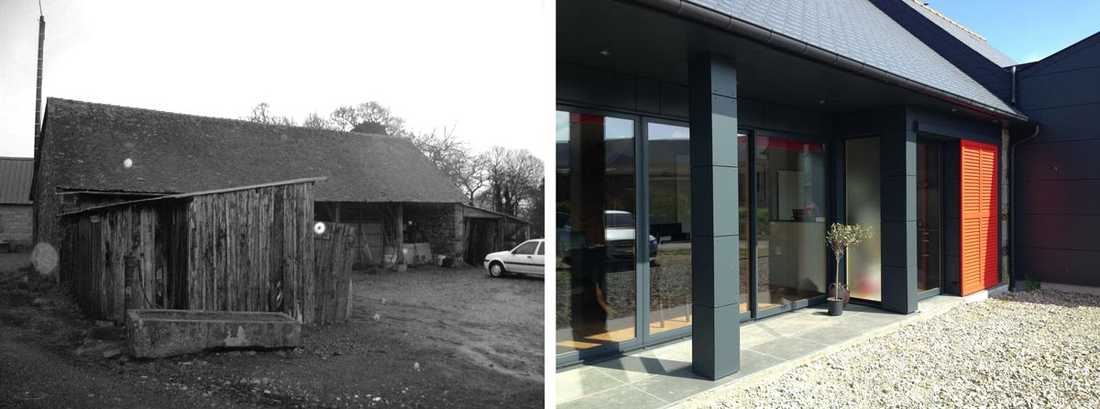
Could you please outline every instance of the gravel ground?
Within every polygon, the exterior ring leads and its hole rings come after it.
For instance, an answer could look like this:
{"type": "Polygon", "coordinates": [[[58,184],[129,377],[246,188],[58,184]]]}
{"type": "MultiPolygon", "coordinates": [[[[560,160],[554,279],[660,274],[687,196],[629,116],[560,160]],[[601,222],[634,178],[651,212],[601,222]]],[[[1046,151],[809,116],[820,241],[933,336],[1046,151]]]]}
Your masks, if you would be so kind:
{"type": "Polygon", "coordinates": [[[1033,292],[1009,294],[983,302],[963,305],[930,320],[905,326],[895,333],[866,341],[794,369],[777,379],[739,389],[713,392],[688,401],[683,407],[729,408],[1100,408],[1100,296],[1039,290],[1033,292]]]}

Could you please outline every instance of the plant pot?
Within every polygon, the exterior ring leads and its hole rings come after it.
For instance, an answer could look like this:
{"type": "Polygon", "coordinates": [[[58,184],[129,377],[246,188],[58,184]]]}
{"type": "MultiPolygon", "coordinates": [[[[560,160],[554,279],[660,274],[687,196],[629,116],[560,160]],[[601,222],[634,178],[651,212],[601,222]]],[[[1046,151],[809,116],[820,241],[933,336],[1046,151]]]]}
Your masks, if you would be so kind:
{"type": "Polygon", "coordinates": [[[842,315],[844,308],[844,300],[842,299],[829,298],[827,300],[828,314],[831,316],[838,316],[842,315]]]}
{"type": "Polygon", "coordinates": [[[838,295],[837,287],[835,283],[830,283],[827,292],[827,298],[834,298],[841,299],[846,305],[850,299],[850,293],[848,289],[845,285],[841,284],[840,287],[839,293],[838,295]]]}

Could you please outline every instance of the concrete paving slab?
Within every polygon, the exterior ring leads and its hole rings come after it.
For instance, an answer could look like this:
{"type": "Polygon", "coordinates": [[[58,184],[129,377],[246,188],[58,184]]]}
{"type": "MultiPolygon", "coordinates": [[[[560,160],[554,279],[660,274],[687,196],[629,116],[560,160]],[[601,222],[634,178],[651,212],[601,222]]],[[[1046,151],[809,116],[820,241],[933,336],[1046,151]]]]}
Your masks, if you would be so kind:
{"type": "Polygon", "coordinates": [[[556,375],[556,402],[558,408],[644,408],[669,406],[703,392],[734,387],[742,387],[772,379],[791,369],[829,353],[859,342],[894,331],[902,325],[933,317],[963,303],[960,297],[939,296],[920,301],[917,313],[907,315],[897,314],[862,305],[851,305],[840,318],[828,316],[822,307],[812,307],[745,324],[741,327],[741,367],[738,373],[716,381],[709,381],[696,376],[691,372],[691,343],[689,338],[579,368],[563,370],[556,375]]]}

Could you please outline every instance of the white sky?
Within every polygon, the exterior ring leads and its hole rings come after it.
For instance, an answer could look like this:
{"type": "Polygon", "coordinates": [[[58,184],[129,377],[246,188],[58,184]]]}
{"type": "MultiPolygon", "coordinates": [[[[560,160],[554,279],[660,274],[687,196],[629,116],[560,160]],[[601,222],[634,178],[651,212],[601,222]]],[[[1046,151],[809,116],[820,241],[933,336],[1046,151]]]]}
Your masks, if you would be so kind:
{"type": "MultiPolygon", "coordinates": [[[[43,95],[184,113],[233,118],[244,116],[259,102],[269,102],[274,112],[301,120],[310,111],[326,116],[334,108],[375,99],[406,120],[409,127],[420,132],[456,125],[456,133],[478,151],[495,145],[527,149],[549,160],[553,103],[553,2],[549,0],[439,1],[229,1],[43,0],[47,26],[43,95]]],[[[38,0],[0,0],[0,156],[32,156],[38,0]]]]}

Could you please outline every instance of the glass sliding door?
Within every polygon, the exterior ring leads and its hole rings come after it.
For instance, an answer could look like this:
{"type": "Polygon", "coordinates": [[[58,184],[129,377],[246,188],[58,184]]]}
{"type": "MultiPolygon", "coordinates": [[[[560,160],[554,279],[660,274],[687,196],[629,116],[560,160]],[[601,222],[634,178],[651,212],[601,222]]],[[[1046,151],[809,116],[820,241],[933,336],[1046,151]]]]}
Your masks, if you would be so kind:
{"type": "Polygon", "coordinates": [[[845,257],[848,287],[853,298],[877,302],[882,301],[881,260],[881,215],[880,142],[878,137],[850,139],[845,142],[845,185],[846,223],[866,225],[872,230],[872,238],[858,246],[850,249],[845,257]]]}
{"type": "Polygon", "coordinates": [[[942,143],[934,142],[919,142],[917,146],[917,257],[917,291],[933,291],[941,288],[942,266],[942,232],[943,198],[942,194],[943,180],[942,143]]]}
{"type": "Polygon", "coordinates": [[[688,126],[649,121],[646,125],[648,152],[648,167],[649,259],[649,282],[650,334],[659,334],[690,327],[692,302],[691,225],[691,187],[690,138],[688,126]]]}
{"type": "Polygon", "coordinates": [[[555,256],[557,280],[556,344],[558,354],[586,350],[633,341],[639,336],[636,326],[637,284],[635,247],[636,211],[635,143],[636,123],[633,119],[603,115],[558,111],[557,116],[556,159],[556,220],[557,252],[555,256]]]}
{"type": "Polygon", "coordinates": [[[738,198],[739,204],[738,208],[739,216],[739,273],[740,277],[739,289],[740,311],[742,318],[751,313],[752,302],[750,298],[752,286],[752,254],[751,250],[752,224],[750,220],[751,212],[751,188],[750,177],[752,173],[748,160],[750,151],[749,136],[746,130],[738,133],[738,198]]]}
{"type": "Polygon", "coordinates": [[[827,211],[826,194],[826,165],[825,145],[791,138],[756,135],[754,148],[755,170],[755,239],[756,305],[758,313],[772,309],[788,310],[795,302],[825,294],[827,284],[826,249],[821,240],[825,232],[827,211]]]}

